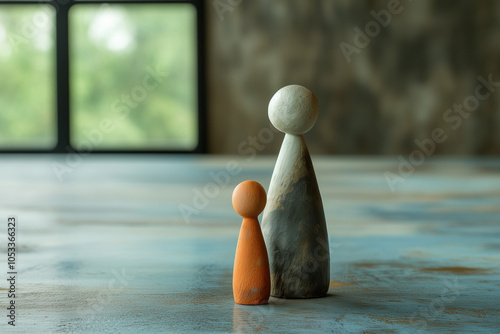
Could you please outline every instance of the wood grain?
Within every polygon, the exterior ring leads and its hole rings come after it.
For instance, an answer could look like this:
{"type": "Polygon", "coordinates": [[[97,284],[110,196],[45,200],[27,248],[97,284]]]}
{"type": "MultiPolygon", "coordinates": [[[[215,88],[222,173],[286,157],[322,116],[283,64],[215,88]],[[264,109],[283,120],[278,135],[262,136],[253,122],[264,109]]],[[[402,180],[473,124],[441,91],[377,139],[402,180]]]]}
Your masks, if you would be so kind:
{"type": "MultiPolygon", "coordinates": [[[[375,332],[442,333],[496,332],[499,327],[500,276],[498,267],[500,247],[500,159],[459,158],[429,159],[391,193],[383,174],[388,170],[398,173],[398,158],[338,158],[314,156],[313,161],[323,200],[331,250],[330,285],[327,297],[316,299],[283,299],[271,297],[267,305],[247,306],[234,304],[231,286],[232,268],[241,219],[231,207],[231,192],[242,180],[255,179],[267,189],[276,157],[260,157],[249,162],[246,157],[222,156],[89,156],[59,183],[50,166],[56,160],[65,163],[65,157],[2,155],[0,159],[0,220],[15,214],[19,222],[19,324],[16,330],[23,333],[202,333],[252,332],[275,333],[375,332]],[[210,173],[225,171],[228,162],[237,163],[242,169],[208,199],[208,204],[191,215],[189,224],[178,209],[181,203],[192,206],[195,194],[214,181],[210,173]]],[[[6,294],[0,289],[0,308],[6,310],[6,294]]],[[[0,228],[0,242],[5,246],[6,228],[0,228]]],[[[0,331],[10,333],[5,323],[0,323],[0,331]]]]}

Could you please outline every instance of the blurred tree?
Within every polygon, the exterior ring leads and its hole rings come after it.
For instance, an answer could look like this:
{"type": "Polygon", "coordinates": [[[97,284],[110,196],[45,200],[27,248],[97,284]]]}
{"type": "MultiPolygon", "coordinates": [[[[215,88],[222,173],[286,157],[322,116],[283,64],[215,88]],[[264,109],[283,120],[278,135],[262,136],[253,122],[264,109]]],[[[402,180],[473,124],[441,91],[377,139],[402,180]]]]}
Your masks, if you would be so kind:
{"type": "MultiPolygon", "coordinates": [[[[92,144],[92,149],[194,149],[198,143],[196,9],[190,4],[77,4],[70,8],[69,23],[71,143],[76,147],[85,141],[92,144]]],[[[54,9],[47,5],[4,5],[0,6],[0,85],[0,147],[26,147],[49,148],[56,144],[56,86],[54,9]]]]}
{"type": "Polygon", "coordinates": [[[43,5],[1,5],[0,10],[0,147],[13,148],[52,148],[56,143],[55,80],[54,11],[53,6],[43,5]]]}
{"type": "Polygon", "coordinates": [[[72,7],[70,14],[70,52],[71,126],[73,143],[77,146],[79,141],[87,140],[92,130],[99,129],[101,121],[105,119],[112,123],[109,133],[104,133],[99,147],[120,149],[135,148],[168,149],[194,149],[198,143],[197,128],[196,11],[191,4],[105,5],[82,4],[72,7]]]}

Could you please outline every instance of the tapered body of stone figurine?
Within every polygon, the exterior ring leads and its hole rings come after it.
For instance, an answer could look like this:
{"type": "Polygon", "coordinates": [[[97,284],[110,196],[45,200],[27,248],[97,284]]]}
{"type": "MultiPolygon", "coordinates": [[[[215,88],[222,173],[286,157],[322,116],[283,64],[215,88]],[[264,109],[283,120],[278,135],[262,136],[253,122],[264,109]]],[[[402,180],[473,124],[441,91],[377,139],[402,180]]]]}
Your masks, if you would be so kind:
{"type": "Polygon", "coordinates": [[[235,257],[233,273],[233,293],[235,302],[239,304],[251,305],[266,304],[270,296],[270,277],[268,257],[265,244],[260,226],[257,218],[264,208],[266,201],[266,194],[264,188],[258,183],[254,181],[244,181],[237,186],[233,193],[232,200],[233,206],[236,212],[243,217],[243,221],[240,231],[235,257]]]}
{"type": "Polygon", "coordinates": [[[290,85],[279,90],[272,98],[269,105],[269,117],[273,125],[285,135],[272,176],[262,221],[262,229],[269,257],[271,280],[271,296],[287,298],[312,298],[326,296],[329,287],[330,273],[330,260],[328,236],[322,201],[313,166],[303,135],[312,128],[316,121],[318,113],[318,102],[316,96],[308,89],[298,85],[290,85]]]}

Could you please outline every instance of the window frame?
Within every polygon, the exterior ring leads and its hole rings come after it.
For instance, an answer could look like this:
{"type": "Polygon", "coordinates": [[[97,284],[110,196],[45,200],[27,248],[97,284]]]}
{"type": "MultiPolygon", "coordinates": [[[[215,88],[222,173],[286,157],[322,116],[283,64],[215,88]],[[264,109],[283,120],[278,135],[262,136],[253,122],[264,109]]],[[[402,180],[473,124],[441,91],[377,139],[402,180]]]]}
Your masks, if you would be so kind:
{"type": "Polygon", "coordinates": [[[89,154],[85,151],[81,152],[71,145],[70,112],[70,77],[69,66],[70,62],[69,55],[69,24],[68,19],[70,10],[73,5],[86,4],[159,4],[185,3],[192,4],[196,9],[197,75],[197,83],[198,103],[197,107],[198,123],[198,145],[192,150],[158,149],[105,149],[92,149],[91,154],[112,153],[137,153],[141,154],[172,153],[180,154],[201,153],[206,153],[207,145],[206,141],[205,96],[205,67],[203,56],[204,50],[204,0],[109,0],[105,1],[93,0],[28,0],[8,1],[0,0],[0,6],[5,5],[41,4],[53,6],[56,12],[55,19],[55,66],[56,108],[55,112],[57,121],[56,127],[57,131],[57,138],[56,145],[52,148],[45,149],[0,147],[0,153],[76,153],[89,154]]]}

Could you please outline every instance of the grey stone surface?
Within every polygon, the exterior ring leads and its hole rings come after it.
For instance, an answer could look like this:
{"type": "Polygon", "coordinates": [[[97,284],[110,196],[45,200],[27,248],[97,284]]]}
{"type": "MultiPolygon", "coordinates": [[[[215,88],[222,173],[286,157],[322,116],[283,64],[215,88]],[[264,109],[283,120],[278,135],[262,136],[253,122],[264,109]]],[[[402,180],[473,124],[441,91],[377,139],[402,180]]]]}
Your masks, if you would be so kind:
{"type": "Polygon", "coordinates": [[[266,207],[263,214],[262,223],[262,232],[265,240],[269,258],[271,281],[271,295],[276,297],[293,298],[312,298],[325,296],[329,288],[330,274],[330,258],[327,228],[322,201],[311,159],[303,137],[287,134],[284,141],[274,169],[269,188],[266,207]]]}
{"type": "Polygon", "coordinates": [[[376,34],[375,18],[371,13],[391,9],[390,1],[306,0],[245,0],[232,2],[225,12],[218,11],[211,0],[206,2],[207,29],[208,109],[209,151],[216,153],[277,153],[283,136],[274,132],[269,136],[272,127],[267,117],[267,106],[272,95],[281,87],[295,83],[310,88],[319,99],[320,112],[317,125],[306,136],[311,153],[366,154],[408,154],[419,147],[415,141],[431,140],[434,128],[442,128],[446,133],[446,140],[435,144],[434,154],[482,155],[500,153],[500,88],[495,86],[491,92],[482,87],[480,93],[488,96],[473,111],[447,112],[452,106],[475,101],[468,96],[474,96],[479,76],[486,78],[491,74],[493,81],[500,82],[500,1],[473,0],[451,1],[401,1],[389,23],[376,34]],[[347,59],[340,48],[343,42],[355,47],[356,27],[366,33],[367,23],[372,35],[367,45],[347,59]]]}

